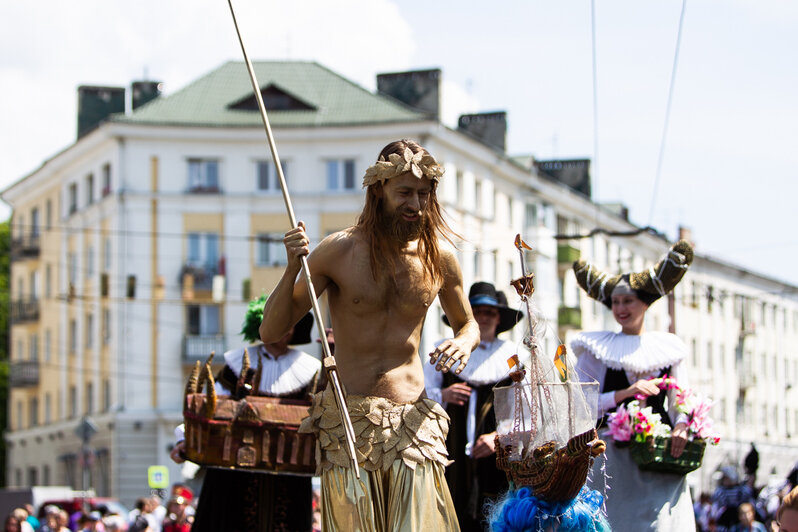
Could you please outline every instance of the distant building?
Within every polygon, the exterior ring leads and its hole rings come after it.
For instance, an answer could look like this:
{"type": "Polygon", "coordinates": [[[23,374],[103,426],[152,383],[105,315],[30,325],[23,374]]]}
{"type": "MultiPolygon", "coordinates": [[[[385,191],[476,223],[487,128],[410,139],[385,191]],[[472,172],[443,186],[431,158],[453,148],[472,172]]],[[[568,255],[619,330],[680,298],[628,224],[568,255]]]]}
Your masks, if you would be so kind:
{"type": "MultiPolygon", "coordinates": [[[[244,63],[231,61],[165,98],[157,82],[137,82],[133,88],[134,110],[119,109],[119,87],[82,87],[78,140],[1,193],[12,207],[11,372],[8,485],[17,486],[65,484],[117,497],[129,504],[147,491],[147,465],[168,464],[173,482],[181,472],[168,458],[175,426],[181,422],[183,385],[193,362],[243,344],[238,334],[248,299],[274,287],[286,262],[281,237],[288,228],[288,219],[244,63]],[[96,428],[84,457],[79,431],[86,415],[96,428]]],[[[439,122],[440,70],[381,74],[376,95],[313,62],[259,62],[255,65],[298,219],[305,221],[312,243],[355,222],[363,204],[362,175],[387,141],[413,137],[428,148],[446,168],[439,195],[453,227],[465,238],[458,250],[466,287],[476,280],[492,280],[518,305],[508,283],[521,272],[513,237],[520,232],[535,250],[526,256],[536,276],[535,303],[550,326],[544,350],[549,353],[574,330],[614,326],[611,315],[579,292],[569,266],[581,254],[614,271],[641,267],[660,258],[669,243],[647,232],[628,238],[595,235],[587,239],[562,239],[599,227],[618,232],[637,230],[624,216],[590,201],[589,160],[537,163],[505,154],[506,117],[503,111],[463,116],[456,131],[439,122]]],[[[790,382],[796,381],[798,305],[797,289],[699,254],[694,267],[676,292],[673,308],[677,333],[694,346],[693,383],[718,399],[728,443],[713,455],[736,460],[738,445],[748,444],[754,429],[762,463],[795,445],[798,415],[790,382]]],[[[448,334],[437,302],[426,321],[421,352],[428,352],[436,340],[448,334]]],[[[667,330],[671,324],[668,303],[660,302],[649,314],[649,328],[667,330]]],[[[784,474],[792,464],[779,457],[771,463],[784,474]]]]}

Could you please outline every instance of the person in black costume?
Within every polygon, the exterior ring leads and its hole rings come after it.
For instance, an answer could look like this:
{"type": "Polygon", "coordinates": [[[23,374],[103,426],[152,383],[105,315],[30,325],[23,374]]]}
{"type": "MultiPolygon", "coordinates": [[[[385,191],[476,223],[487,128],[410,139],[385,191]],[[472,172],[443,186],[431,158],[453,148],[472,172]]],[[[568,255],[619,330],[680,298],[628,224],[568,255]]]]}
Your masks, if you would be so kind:
{"type": "MultiPolygon", "coordinates": [[[[469,289],[469,301],[480,330],[480,344],[472,353],[469,363],[459,375],[453,371],[443,374],[425,364],[425,384],[427,396],[443,404],[451,420],[447,443],[449,458],[455,462],[446,468],[446,476],[462,531],[482,531],[486,527],[483,523],[483,508],[486,502],[495,499],[509,488],[505,473],[496,467],[495,450],[496,423],[493,405],[493,386],[509,384],[507,359],[515,353],[515,345],[511,342],[497,338],[498,334],[512,328],[522,317],[522,312],[508,308],[506,295],[487,282],[477,282],[469,289]]],[[[448,325],[445,315],[443,321],[448,325]]]]}
{"type": "MultiPolygon", "coordinates": [[[[228,532],[308,532],[312,530],[312,489],[310,476],[250,472],[207,467],[192,529],[193,532],[223,531],[228,532]]],[[[238,385],[244,351],[248,352],[250,363],[247,380],[252,383],[260,360],[261,376],[256,395],[297,399],[308,399],[316,375],[321,367],[320,361],[315,357],[289,346],[310,343],[313,317],[309,312],[292,330],[277,342],[269,344],[257,342],[247,347],[229,351],[224,354],[225,365],[216,376],[217,394],[236,396],[236,392],[242,397],[253,392],[243,393],[238,385]]],[[[242,333],[249,342],[257,340],[265,295],[250,304],[242,333]]],[[[171,453],[173,460],[179,463],[184,460],[180,454],[186,442],[180,441],[171,453]]]]}

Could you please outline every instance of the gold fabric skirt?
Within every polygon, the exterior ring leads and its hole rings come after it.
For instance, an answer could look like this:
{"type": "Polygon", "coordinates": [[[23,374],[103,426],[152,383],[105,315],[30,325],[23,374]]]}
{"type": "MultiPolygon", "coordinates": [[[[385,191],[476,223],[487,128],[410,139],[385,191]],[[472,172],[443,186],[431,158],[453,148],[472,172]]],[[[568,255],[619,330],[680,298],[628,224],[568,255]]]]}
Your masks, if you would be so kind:
{"type": "Polygon", "coordinates": [[[317,437],[317,464],[322,480],[321,496],[322,526],[323,531],[370,532],[460,531],[444,473],[445,466],[449,464],[445,445],[449,419],[440,405],[429,399],[423,399],[411,404],[400,404],[381,397],[347,396],[347,404],[356,436],[355,444],[361,479],[357,479],[350,467],[344,440],[344,434],[331,389],[315,395],[307,417],[303,422],[299,432],[314,432],[317,437]]]}

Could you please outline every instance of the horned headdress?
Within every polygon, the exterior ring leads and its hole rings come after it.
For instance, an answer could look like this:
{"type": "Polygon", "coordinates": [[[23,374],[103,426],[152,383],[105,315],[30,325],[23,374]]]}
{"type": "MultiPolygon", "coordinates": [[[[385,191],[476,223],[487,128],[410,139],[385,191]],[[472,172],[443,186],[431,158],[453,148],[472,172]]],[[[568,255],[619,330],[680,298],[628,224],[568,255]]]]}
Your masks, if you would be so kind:
{"type": "Polygon", "coordinates": [[[693,250],[690,244],[684,240],[680,240],[671,247],[667,255],[655,265],[640,273],[620,274],[612,276],[599,270],[592,264],[581,259],[573,264],[573,269],[578,283],[590,297],[611,308],[611,299],[613,291],[620,284],[627,283],[631,289],[643,302],[649,305],[661,297],[667,295],[677,285],[684,275],[693,259],[693,250]]]}

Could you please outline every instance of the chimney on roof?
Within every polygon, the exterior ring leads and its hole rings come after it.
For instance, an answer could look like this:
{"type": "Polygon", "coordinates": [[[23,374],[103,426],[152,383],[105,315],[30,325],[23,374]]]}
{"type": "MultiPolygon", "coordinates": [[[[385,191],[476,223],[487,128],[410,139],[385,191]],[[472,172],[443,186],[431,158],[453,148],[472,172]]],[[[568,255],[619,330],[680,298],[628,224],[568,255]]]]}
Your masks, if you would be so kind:
{"type": "Polygon", "coordinates": [[[470,114],[460,115],[458,122],[458,130],[466,133],[474,137],[490,147],[496,148],[504,152],[506,148],[506,139],[507,123],[506,112],[502,111],[498,112],[470,114]]]}
{"type": "Polygon", "coordinates": [[[132,109],[134,110],[150,101],[159,97],[162,93],[163,83],[158,81],[137,81],[132,83],[131,89],[132,95],[132,109]]]}
{"type": "Polygon", "coordinates": [[[590,199],[591,195],[590,164],[590,159],[572,159],[568,160],[557,160],[535,161],[535,165],[539,171],[561,182],[576,191],[581,193],[590,199]]]}
{"type": "Polygon", "coordinates": [[[628,208],[625,204],[617,202],[609,202],[605,203],[601,203],[600,205],[607,210],[613,213],[617,216],[628,222],[629,220],[629,212],[628,208]]]}
{"type": "Polygon", "coordinates": [[[690,228],[680,225],[678,229],[679,236],[679,240],[685,240],[690,243],[695,248],[695,244],[693,240],[692,230],[690,228]]]}
{"type": "Polygon", "coordinates": [[[125,108],[125,87],[78,86],[78,119],[77,136],[80,138],[90,132],[98,126],[113,113],[124,112],[125,108]]]}
{"type": "Polygon", "coordinates": [[[441,69],[436,69],[381,74],[377,75],[377,86],[378,92],[391,97],[409,106],[427,114],[435,120],[440,120],[440,91],[441,69]]]}

